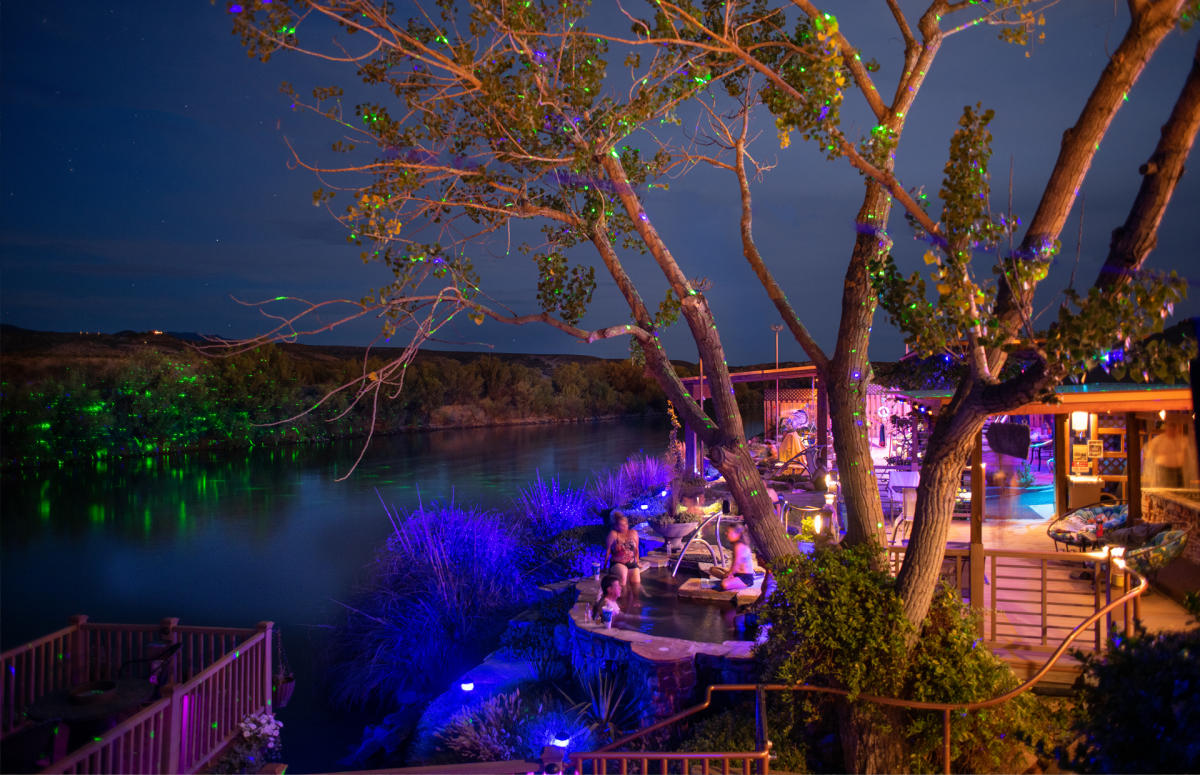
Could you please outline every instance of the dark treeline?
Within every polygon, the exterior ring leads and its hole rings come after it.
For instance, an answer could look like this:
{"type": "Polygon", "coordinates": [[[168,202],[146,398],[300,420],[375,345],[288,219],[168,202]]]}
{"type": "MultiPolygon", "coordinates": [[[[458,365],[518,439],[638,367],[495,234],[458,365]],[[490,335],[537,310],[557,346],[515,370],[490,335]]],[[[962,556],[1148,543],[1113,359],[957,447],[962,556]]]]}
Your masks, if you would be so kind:
{"type": "MultiPolygon", "coordinates": [[[[0,455],[5,466],[295,442],[364,436],[374,423],[375,433],[497,424],[568,421],[637,414],[666,415],[665,396],[639,365],[627,360],[456,353],[422,353],[408,369],[403,391],[393,399],[380,401],[373,418],[369,401],[349,410],[354,390],[342,391],[306,415],[328,392],[363,375],[363,349],[274,345],[228,358],[206,358],[173,337],[141,334],[95,335],[42,334],[5,328],[0,365],[0,455]]],[[[383,366],[383,357],[371,357],[366,364],[367,372],[383,366]]]]}

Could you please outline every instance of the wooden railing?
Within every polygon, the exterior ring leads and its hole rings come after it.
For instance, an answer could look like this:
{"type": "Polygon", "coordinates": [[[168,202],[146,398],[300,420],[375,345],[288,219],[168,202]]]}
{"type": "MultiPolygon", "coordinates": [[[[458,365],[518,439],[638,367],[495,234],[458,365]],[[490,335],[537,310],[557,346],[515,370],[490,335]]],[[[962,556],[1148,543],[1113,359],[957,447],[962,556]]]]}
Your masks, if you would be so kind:
{"type": "Polygon", "coordinates": [[[47,772],[94,773],[162,773],[194,772],[211,760],[238,732],[238,724],[248,715],[270,709],[272,673],[272,622],[262,622],[256,629],[179,626],[176,619],[165,619],[158,625],[93,624],[80,615],[65,629],[0,655],[3,736],[24,725],[23,710],[40,696],[85,682],[115,677],[123,663],[148,656],[164,643],[181,643],[179,651],[168,663],[159,700],[121,722],[92,742],[51,764],[47,772]]]}
{"type": "Polygon", "coordinates": [[[70,626],[3,653],[0,657],[0,739],[26,723],[22,711],[41,695],[76,685],[86,679],[73,673],[72,655],[78,632],[78,623],[73,622],[70,626]]]}
{"type": "MultiPolygon", "coordinates": [[[[988,549],[983,550],[985,574],[984,589],[978,602],[983,615],[981,636],[992,649],[1013,646],[1047,648],[1060,641],[1083,619],[1104,607],[1111,598],[1112,581],[1110,561],[1105,553],[1063,553],[988,549]]],[[[945,552],[941,575],[951,587],[958,590],[964,600],[970,600],[969,549],[949,548],[945,552]]],[[[1084,634],[1090,636],[1076,647],[1086,651],[1102,649],[1112,625],[1112,614],[1097,620],[1084,634]]],[[[905,546],[888,546],[889,564],[894,574],[902,562],[905,546]]],[[[1117,612],[1128,628],[1132,618],[1132,602],[1126,602],[1117,612]]]]}
{"type": "MultiPolygon", "coordinates": [[[[741,772],[749,774],[751,763],[758,763],[757,771],[763,775],[769,774],[771,744],[766,723],[765,699],[767,692],[796,692],[848,696],[848,691],[838,688],[805,685],[759,684],[709,685],[703,702],[593,752],[572,754],[575,775],[608,775],[611,763],[618,764],[621,775],[628,775],[630,764],[634,763],[639,773],[647,775],[650,763],[657,763],[666,774],[670,765],[675,764],[679,771],[688,772],[687,762],[701,761],[707,775],[712,765],[719,765],[723,773],[730,773],[734,762],[739,762],[741,772]],[[687,754],[642,751],[626,752],[616,750],[636,740],[705,710],[711,705],[714,692],[751,692],[755,693],[756,750],[751,752],[710,752],[687,754]]],[[[1123,570],[1129,591],[1116,600],[1108,602],[1072,628],[1038,671],[1030,678],[1013,689],[990,699],[972,703],[948,703],[924,702],[859,694],[856,699],[874,704],[941,713],[943,734],[941,754],[944,773],[950,773],[953,754],[951,744],[952,713],[963,714],[1000,705],[1029,690],[1042,680],[1075,640],[1121,608],[1127,609],[1147,588],[1146,579],[1132,571],[1123,570]]]]}

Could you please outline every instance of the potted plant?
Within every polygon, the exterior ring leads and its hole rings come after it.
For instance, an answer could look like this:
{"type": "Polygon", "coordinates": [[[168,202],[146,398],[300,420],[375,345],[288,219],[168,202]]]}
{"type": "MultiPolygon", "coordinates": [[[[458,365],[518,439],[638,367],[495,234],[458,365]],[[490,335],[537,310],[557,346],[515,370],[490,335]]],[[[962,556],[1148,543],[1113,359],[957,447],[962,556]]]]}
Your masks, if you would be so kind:
{"type": "Polygon", "coordinates": [[[649,520],[648,525],[666,541],[668,551],[681,548],[683,538],[696,531],[699,524],[707,515],[704,503],[705,497],[704,483],[702,479],[690,477],[676,480],[672,482],[668,508],[664,513],[649,520]]]}

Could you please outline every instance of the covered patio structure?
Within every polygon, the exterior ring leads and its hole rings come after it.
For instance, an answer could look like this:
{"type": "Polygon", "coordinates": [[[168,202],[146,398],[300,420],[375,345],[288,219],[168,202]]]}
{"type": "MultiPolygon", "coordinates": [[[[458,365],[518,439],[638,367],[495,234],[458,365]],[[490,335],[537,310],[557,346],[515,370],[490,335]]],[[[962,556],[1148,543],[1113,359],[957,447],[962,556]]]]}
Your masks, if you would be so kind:
{"type": "MultiPolygon", "coordinates": [[[[1142,452],[1148,431],[1146,421],[1161,412],[1193,412],[1192,388],[1185,386],[1100,383],[1057,387],[1054,401],[1030,403],[1005,413],[1010,416],[1048,415],[1053,417],[1053,448],[1054,517],[1058,517],[1073,508],[1097,502],[1104,487],[1115,490],[1128,505],[1128,519],[1130,526],[1143,521],[1142,452]]],[[[985,480],[983,458],[983,431],[976,436],[970,471],[971,501],[969,544],[969,594],[973,607],[983,607],[984,575],[983,525],[985,517],[985,480]]],[[[949,390],[907,391],[904,395],[914,403],[926,404],[934,413],[951,398],[949,390]]],[[[1188,535],[1194,545],[1200,536],[1188,535]]],[[[1187,529],[1194,534],[1195,524],[1187,529]]]]}

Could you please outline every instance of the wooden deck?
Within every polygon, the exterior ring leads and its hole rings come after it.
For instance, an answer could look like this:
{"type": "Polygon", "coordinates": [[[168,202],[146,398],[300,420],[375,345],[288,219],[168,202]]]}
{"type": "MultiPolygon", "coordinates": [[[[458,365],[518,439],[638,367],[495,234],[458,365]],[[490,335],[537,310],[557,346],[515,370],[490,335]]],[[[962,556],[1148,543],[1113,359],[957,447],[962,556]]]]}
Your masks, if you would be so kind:
{"type": "MultiPolygon", "coordinates": [[[[53,727],[52,751],[37,750],[22,770],[71,773],[189,773],[203,770],[239,732],[242,719],[272,707],[273,623],[261,621],[256,628],[180,626],[174,617],[155,624],[107,624],[90,622],[86,616],[76,616],[66,628],[0,654],[0,745],[35,727],[53,727]],[[167,644],[175,649],[163,666],[156,698],[148,691],[150,700],[111,719],[112,726],[76,747],[64,743],[81,736],[66,731],[68,725],[58,718],[33,718],[30,713],[40,698],[63,694],[79,686],[118,678],[128,663],[151,660],[167,644]]],[[[147,690],[157,685],[146,680],[147,690]]]]}

